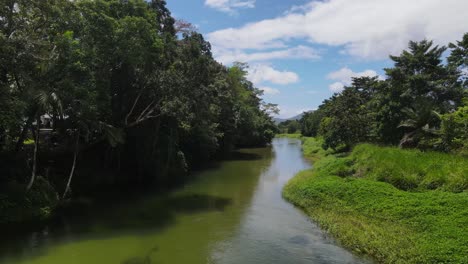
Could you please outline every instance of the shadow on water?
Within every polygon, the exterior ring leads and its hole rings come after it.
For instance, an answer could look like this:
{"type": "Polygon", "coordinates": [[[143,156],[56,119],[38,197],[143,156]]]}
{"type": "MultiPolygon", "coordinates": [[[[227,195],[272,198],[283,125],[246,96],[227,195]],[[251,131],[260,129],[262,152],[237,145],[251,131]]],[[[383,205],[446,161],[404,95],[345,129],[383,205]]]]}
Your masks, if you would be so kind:
{"type": "Polygon", "coordinates": [[[149,251],[145,256],[139,257],[132,257],[122,261],[121,264],[156,264],[159,262],[155,262],[152,258],[152,254],[154,253],[157,253],[158,249],[159,248],[155,247],[149,251]]]}
{"type": "Polygon", "coordinates": [[[206,211],[208,207],[210,209],[208,210],[224,211],[224,208],[232,203],[232,199],[217,197],[206,195],[192,194],[194,195],[188,195],[171,198],[167,203],[172,209],[178,212],[189,213],[196,213],[202,211],[206,211]]]}
{"type": "Polygon", "coordinates": [[[264,158],[266,157],[259,154],[250,152],[246,152],[237,151],[230,153],[230,154],[223,158],[223,160],[228,161],[250,161],[259,160],[264,158]]]}
{"type": "Polygon", "coordinates": [[[188,184],[192,182],[197,180],[197,176],[199,172],[205,172],[217,170],[221,167],[224,162],[235,161],[256,161],[264,159],[269,160],[271,157],[272,153],[269,149],[267,150],[264,148],[253,148],[249,149],[242,149],[223,154],[217,159],[210,162],[199,164],[193,164],[192,172],[189,177],[184,179],[185,180],[184,184],[188,184]]]}
{"type": "MultiPolygon", "coordinates": [[[[166,197],[148,198],[143,197],[124,203],[92,205],[85,206],[81,205],[72,206],[58,211],[57,215],[44,227],[33,231],[29,230],[18,235],[18,230],[4,233],[0,242],[0,259],[10,256],[20,256],[27,252],[30,255],[39,256],[47,254],[46,249],[48,245],[69,241],[69,237],[74,240],[91,239],[104,239],[125,234],[138,234],[158,231],[175,223],[176,214],[192,214],[213,211],[224,211],[225,207],[231,205],[231,199],[203,194],[185,194],[166,197]]],[[[151,255],[158,250],[155,246],[146,256],[129,259],[122,262],[126,264],[135,263],[155,264],[151,260],[151,255]]]]}
{"type": "MultiPolygon", "coordinates": [[[[269,158],[269,156],[265,154],[269,152],[262,151],[264,153],[253,153],[250,151],[254,151],[257,149],[251,149],[245,150],[239,150],[223,154],[222,154],[213,161],[199,164],[192,164],[192,171],[196,175],[197,172],[206,172],[206,171],[219,169],[223,162],[230,161],[254,161],[269,158]]],[[[190,177],[194,178],[192,173],[188,179],[186,178],[184,183],[190,182],[190,177]]]]}

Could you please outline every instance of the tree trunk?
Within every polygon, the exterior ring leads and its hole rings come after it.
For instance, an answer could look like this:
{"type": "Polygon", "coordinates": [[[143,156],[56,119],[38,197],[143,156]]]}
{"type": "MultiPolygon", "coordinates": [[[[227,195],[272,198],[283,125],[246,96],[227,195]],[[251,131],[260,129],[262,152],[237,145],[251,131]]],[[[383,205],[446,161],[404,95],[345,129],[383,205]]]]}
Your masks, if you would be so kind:
{"type": "Polygon", "coordinates": [[[414,137],[418,131],[419,130],[413,130],[415,131],[405,133],[402,139],[400,140],[399,147],[401,149],[413,147],[415,147],[415,141],[414,137]]]}
{"type": "Polygon", "coordinates": [[[6,144],[6,133],[5,129],[1,128],[0,129],[0,152],[1,152],[6,144]]]}
{"type": "Polygon", "coordinates": [[[22,131],[16,143],[16,146],[15,149],[17,153],[21,148],[23,145],[24,139],[26,138],[27,132],[32,123],[34,119],[34,115],[30,115],[32,116],[29,116],[23,128],[22,127],[22,131]]]}
{"type": "Polygon", "coordinates": [[[77,155],[78,157],[79,141],[79,130],[75,133],[77,133],[76,138],[74,154],[73,162],[69,177],[66,187],[66,188],[62,197],[62,199],[66,199],[65,198],[68,193],[70,189],[71,183],[74,173],[76,165],[77,155]]]}
{"type": "Polygon", "coordinates": [[[152,151],[151,155],[153,156],[156,150],[156,148],[158,145],[159,137],[160,137],[159,133],[161,125],[161,118],[157,118],[156,123],[156,127],[154,132],[153,141],[152,151]]]}
{"type": "Polygon", "coordinates": [[[34,146],[33,161],[33,165],[31,178],[27,186],[26,190],[28,191],[31,189],[36,177],[37,163],[37,155],[39,142],[40,126],[40,118],[38,117],[36,123],[37,121],[34,146]]]}
{"type": "Polygon", "coordinates": [[[170,128],[170,136],[168,140],[168,144],[166,164],[164,165],[164,169],[162,177],[164,178],[164,184],[167,184],[168,174],[169,176],[169,171],[173,156],[173,150],[175,146],[174,141],[175,141],[174,134],[174,129],[172,128],[170,128]]]}

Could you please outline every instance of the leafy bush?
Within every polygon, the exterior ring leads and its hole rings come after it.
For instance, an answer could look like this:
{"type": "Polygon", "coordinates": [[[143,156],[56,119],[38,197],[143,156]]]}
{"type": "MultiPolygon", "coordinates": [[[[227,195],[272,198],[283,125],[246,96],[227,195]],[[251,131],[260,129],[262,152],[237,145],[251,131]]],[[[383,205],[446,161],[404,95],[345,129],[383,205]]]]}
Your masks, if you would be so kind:
{"type": "Polygon", "coordinates": [[[323,143],[323,139],[319,138],[306,137],[302,137],[301,139],[303,143],[302,147],[304,153],[306,157],[313,159],[317,159],[321,157],[326,156],[332,153],[333,153],[331,149],[325,151],[322,147],[323,143]]]}
{"type": "MultiPolygon", "coordinates": [[[[453,151],[468,156],[468,105],[463,107],[459,107],[455,112],[439,116],[441,117],[442,123],[440,134],[441,134],[440,141],[441,148],[446,151],[453,151]]],[[[465,103],[468,104],[468,102],[465,103]]]]}
{"type": "Polygon", "coordinates": [[[39,221],[47,218],[51,212],[52,208],[56,207],[58,200],[58,195],[54,188],[50,185],[48,181],[41,177],[37,177],[34,187],[29,191],[25,193],[26,185],[12,181],[3,186],[2,190],[0,193],[0,224],[11,223],[15,223],[29,221],[39,221]]]}

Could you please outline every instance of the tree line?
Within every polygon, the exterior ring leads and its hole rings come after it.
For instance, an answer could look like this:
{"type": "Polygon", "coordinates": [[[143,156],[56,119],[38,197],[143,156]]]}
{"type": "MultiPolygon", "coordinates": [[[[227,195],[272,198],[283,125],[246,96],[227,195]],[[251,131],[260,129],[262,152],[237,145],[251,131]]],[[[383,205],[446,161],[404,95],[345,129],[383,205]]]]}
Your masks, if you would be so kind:
{"type": "Polygon", "coordinates": [[[468,155],[468,33],[463,35],[462,40],[455,43],[450,43],[448,47],[434,45],[432,41],[425,40],[418,42],[411,41],[407,50],[402,51],[401,55],[389,57],[395,63],[392,68],[384,69],[386,78],[370,77],[353,78],[352,84],[348,86],[340,93],[336,93],[330,98],[324,101],[316,111],[306,113],[300,121],[301,131],[306,136],[318,136],[323,138],[325,148],[331,148],[338,151],[346,151],[358,143],[365,142],[389,145],[398,145],[404,148],[418,148],[424,150],[433,150],[457,153],[468,155]]]}
{"type": "Polygon", "coordinates": [[[80,188],[88,190],[112,186],[154,186],[163,188],[182,180],[190,169],[238,147],[262,146],[270,142],[277,130],[269,114],[277,111],[276,106],[261,101],[262,92],[246,79],[247,65],[238,63],[231,67],[224,66],[213,59],[210,44],[185,21],[175,21],[163,0],[3,0],[0,9],[0,199],[10,190],[34,190],[43,186],[64,198],[70,196],[70,191],[79,192],[80,188]]]}

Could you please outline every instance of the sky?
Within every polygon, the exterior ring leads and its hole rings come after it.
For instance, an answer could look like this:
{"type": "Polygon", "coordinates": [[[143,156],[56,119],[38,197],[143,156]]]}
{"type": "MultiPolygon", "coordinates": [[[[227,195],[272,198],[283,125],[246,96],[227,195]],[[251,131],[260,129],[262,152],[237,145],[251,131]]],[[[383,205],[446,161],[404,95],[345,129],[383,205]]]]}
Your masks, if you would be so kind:
{"type": "Polygon", "coordinates": [[[286,118],[317,108],[323,100],[342,90],[345,85],[349,85],[352,77],[367,76],[377,76],[382,79],[386,78],[383,69],[393,65],[388,55],[398,55],[407,47],[408,41],[428,39],[439,45],[444,45],[461,39],[464,33],[468,32],[468,17],[465,13],[468,8],[468,0],[281,0],[166,0],[169,8],[175,18],[187,21],[195,25],[197,29],[211,44],[215,59],[228,67],[235,61],[246,62],[249,66],[248,79],[258,88],[264,91],[263,99],[267,102],[279,104],[280,112],[279,117],[286,118]]]}

